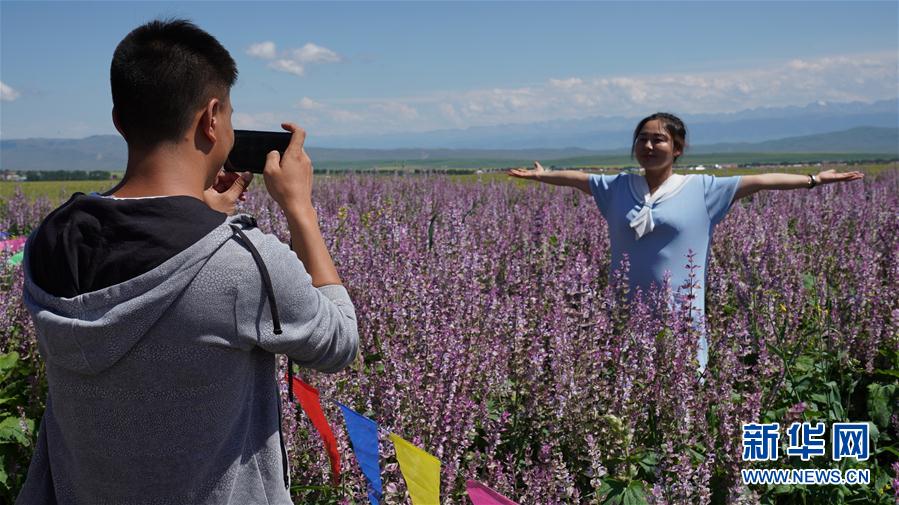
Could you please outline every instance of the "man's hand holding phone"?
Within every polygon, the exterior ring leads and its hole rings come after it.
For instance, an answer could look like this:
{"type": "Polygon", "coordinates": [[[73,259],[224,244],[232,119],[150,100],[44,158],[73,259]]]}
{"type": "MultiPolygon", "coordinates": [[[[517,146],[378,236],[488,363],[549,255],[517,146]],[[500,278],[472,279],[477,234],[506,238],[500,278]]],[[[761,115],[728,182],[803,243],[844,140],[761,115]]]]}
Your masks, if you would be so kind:
{"type": "Polygon", "coordinates": [[[318,220],[311,198],[313,179],[313,168],[311,160],[303,148],[306,136],[305,131],[292,123],[282,123],[282,128],[292,133],[290,141],[282,156],[276,149],[267,154],[263,174],[266,187],[271,196],[284,212],[291,234],[291,240],[294,250],[310,275],[314,286],[342,284],[319,229],[318,220]]]}
{"type": "Polygon", "coordinates": [[[291,212],[314,213],[311,200],[311,194],[313,179],[313,168],[311,160],[304,150],[304,145],[306,134],[303,129],[292,123],[283,123],[281,127],[292,133],[290,141],[282,156],[277,150],[270,151],[266,157],[263,175],[266,187],[272,197],[285,212],[291,212]]]}

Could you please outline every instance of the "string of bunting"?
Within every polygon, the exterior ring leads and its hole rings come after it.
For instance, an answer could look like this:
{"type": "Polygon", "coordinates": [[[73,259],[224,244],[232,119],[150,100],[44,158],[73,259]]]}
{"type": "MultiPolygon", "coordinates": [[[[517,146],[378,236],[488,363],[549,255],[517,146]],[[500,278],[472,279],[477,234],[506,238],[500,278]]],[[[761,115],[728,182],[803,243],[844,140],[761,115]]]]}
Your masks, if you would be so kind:
{"type": "MultiPolygon", "coordinates": [[[[440,476],[441,462],[435,457],[396,434],[380,428],[376,422],[341,403],[334,401],[341,410],[354,454],[365,478],[369,502],[373,505],[379,505],[383,494],[379,460],[379,432],[383,431],[394,445],[397,459],[413,505],[440,505],[440,476]]],[[[318,432],[323,442],[330,461],[332,481],[335,486],[339,483],[341,467],[340,456],[335,436],[324,414],[319,393],[317,389],[291,374],[291,392],[318,432]]],[[[518,505],[514,502],[478,481],[467,480],[466,491],[474,505],[518,505]]],[[[9,238],[5,233],[0,232],[0,252],[7,251],[15,253],[6,260],[8,264],[18,266],[23,260],[26,237],[9,238]]]]}
{"type": "MultiPolygon", "coordinates": [[[[441,462],[437,458],[392,432],[387,433],[396,450],[396,456],[413,505],[440,505],[440,474],[441,462]]],[[[379,505],[383,494],[379,461],[379,426],[375,421],[336,401],[341,410],[354,454],[365,478],[369,502],[373,505],[379,505]]],[[[291,381],[291,391],[318,432],[325,446],[330,462],[334,485],[339,482],[340,456],[335,438],[322,409],[320,396],[317,389],[294,376],[291,381]]],[[[466,490],[473,505],[517,505],[516,503],[478,481],[467,480],[466,490]]]]}

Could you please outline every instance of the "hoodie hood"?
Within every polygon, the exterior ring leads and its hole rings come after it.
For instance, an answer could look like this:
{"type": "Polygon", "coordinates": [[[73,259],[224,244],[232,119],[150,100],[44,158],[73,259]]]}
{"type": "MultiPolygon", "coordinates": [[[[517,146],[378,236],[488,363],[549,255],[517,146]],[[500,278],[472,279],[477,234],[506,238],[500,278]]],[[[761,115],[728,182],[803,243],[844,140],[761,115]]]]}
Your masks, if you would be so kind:
{"type": "Polygon", "coordinates": [[[56,365],[81,374],[96,375],[109,368],[130,351],[164,314],[219,248],[236,235],[232,225],[239,227],[252,226],[254,221],[248,216],[240,215],[227,219],[190,245],[152,269],[134,277],[104,288],[70,297],[53,295],[34,282],[35,268],[40,266],[39,261],[54,261],[42,256],[39,250],[33,249],[44,225],[33,233],[26,244],[24,264],[25,274],[24,301],[33,318],[40,348],[46,359],[56,365]]]}

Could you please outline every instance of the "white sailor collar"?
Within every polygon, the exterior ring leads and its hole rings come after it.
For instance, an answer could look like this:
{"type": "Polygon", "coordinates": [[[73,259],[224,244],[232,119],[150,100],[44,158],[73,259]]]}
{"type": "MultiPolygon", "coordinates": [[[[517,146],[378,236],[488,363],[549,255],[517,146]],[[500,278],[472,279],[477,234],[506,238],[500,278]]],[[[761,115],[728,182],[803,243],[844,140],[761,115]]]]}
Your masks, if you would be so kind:
{"type": "Polygon", "coordinates": [[[688,181],[696,175],[694,174],[683,175],[677,174],[673,174],[650,196],[648,185],[644,176],[637,174],[629,174],[628,182],[631,193],[636,202],[645,205],[648,201],[650,206],[665,200],[674,196],[681,191],[688,181]]]}
{"type": "Polygon", "coordinates": [[[633,197],[642,206],[639,212],[629,223],[630,227],[634,229],[637,241],[646,234],[652,232],[654,228],[654,221],[652,215],[652,207],[656,204],[668,199],[679,193],[694,174],[686,175],[673,174],[650,196],[648,185],[644,176],[636,175],[629,176],[629,187],[633,197]]]}

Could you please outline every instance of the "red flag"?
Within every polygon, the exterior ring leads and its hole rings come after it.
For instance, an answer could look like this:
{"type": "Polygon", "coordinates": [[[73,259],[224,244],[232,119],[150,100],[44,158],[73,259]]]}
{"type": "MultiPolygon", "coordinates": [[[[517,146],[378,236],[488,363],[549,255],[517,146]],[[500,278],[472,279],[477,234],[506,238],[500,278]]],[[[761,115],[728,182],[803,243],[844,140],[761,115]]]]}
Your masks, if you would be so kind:
{"type": "Polygon", "coordinates": [[[337,485],[339,481],[340,469],[340,458],[335,437],[326,419],[320,403],[319,393],[316,388],[304,382],[296,377],[293,377],[293,384],[292,388],[294,395],[299,401],[303,409],[321,436],[330,460],[334,484],[337,485]]]}

